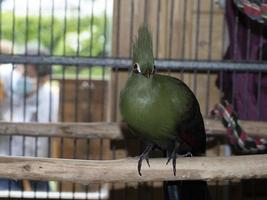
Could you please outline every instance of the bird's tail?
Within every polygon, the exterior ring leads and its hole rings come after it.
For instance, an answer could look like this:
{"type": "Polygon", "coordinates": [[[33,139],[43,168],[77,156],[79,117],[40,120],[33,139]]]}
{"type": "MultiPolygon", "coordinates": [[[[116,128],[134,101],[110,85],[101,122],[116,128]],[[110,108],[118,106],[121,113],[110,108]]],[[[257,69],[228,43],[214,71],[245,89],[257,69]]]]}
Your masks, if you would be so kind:
{"type": "MultiPolygon", "coordinates": [[[[164,182],[164,186],[165,200],[211,200],[211,197],[209,191],[208,186],[206,181],[194,180],[190,181],[170,181],[164,182]]],[[[169,158],[170,158],[170,152],[167,148],[167,151],[163,153],[169,158]]],[[[180,154],[178,155],[186,156],[188,155],[187,151],[183,151],[185,152],[180,152],[180,154]]],[[[194,152],[193,156],[200,156],[201,154],[194,152]]],[[[172,157],[175,161],[176,161],[176,157],[172,157]]],[[[174,168],[176,172],[175,168],[176,164],[174,164],[174,168]]],[[[190,154],[192,156],[191,151],[190,154]]]]}
{"type": "Polygon", "coordinates": [[[164,182],[165,198],[167,200],[211,200],[211,197],[209,191],[208,186],[206,181],[171,181],[173,182],[167,181],[169,182],[164,182]]]}

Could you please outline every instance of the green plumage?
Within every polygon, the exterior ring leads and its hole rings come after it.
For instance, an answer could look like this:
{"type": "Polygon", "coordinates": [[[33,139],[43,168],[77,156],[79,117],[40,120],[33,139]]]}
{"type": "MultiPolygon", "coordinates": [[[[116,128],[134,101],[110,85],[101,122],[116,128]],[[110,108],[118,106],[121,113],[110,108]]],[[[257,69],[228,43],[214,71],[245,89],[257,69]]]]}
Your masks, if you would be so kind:
{"type": "MultiPolygon", "coordinates": [[[[135,134],[148,141],[165,147],[179,136],[179,131],[188,131],[188,134],[196,134],[193,129],[198,127],[187,127],[192,124],[192,120],[199,118],[201,126],[202,122],[198,104],[193,94],[185,84],[177,79],[162,75],[157,74],[150,78],[146,78],[145,76],[137,74],[133,74],[129,79],[124,89],[121,93],[121,102],[120,107],[123,118],[128,124],[135,134]]],[[[201,153],[205,150],[201,147],[201,153]]],[[[200,140],[203,140],[202,136],[200,140]]]]}
{"type": "Polygon", "coordinates": [[[138,31],[138,36],[136,39],[136,40],[133,45],[133,64],[138,63],[142,68],[142,72],[146,73],[153,69],[154,64],[153,51],[152,43],[152,39],[147,26],[141,26],[138,31]]]}
{"type": "Polygon", "coordinates": [[[198,102],[193,93],[188,86],[178,79],[168,76],[154,73],[154,62],[152,48],[152,40],[149,32],[147,26],[142,26],[138,32],[138,37],[133,46],[133,70],[126,84],[125,88],[121,91],[120,102],[120,108],[123,119],[128,125],[133,133],[148,143],[167,151],[174,156],[174,153],[183,153],[190,152],[193,154],[198,155],[205,152],[206,141],[204,125],[198,102]],[[140,71],[134,69],[136,65],[140,65],[140,71]]]}

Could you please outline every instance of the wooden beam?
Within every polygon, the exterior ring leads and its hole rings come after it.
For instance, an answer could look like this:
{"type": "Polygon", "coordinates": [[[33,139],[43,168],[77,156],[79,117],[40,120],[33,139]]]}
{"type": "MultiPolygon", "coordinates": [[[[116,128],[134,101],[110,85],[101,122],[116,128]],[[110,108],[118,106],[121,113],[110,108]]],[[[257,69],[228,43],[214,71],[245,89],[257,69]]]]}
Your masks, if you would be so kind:
{"type": "Polygon", "coordinates": [[[20,122],[16,123],[10,122],[0,122],[0,135],[14,135],[37,136],[59,137],[70,138],[102,138],[113,139],[122,137],[117,123],[100,122],[86,123],[24,123],[20,122]]]}
{"type": "MultiPolygon", "coordinates": [[[[4,122],[0,122],[0,135],[14,135],[37,136],[59,137],[70,138],[95,138],[118,139],[122,139],[123,137],[120,128],[121,124],[115,123],[102,122],[86,123],[20,123],[4,122]]],[[[252,136],[256,136],[267,137],[267,123],[263,122],[241,121],[241,124],[246,132],[247,132],[252,136]]],[[[224,135],[226,131],[222,124],[219,120],[205,119],[205,125],[208,135],[224,135]]]]}
{"type": "MultiPolygon", "coordinates": [[[[267,137],[267,123],[265,122],[247,121],[242,121],[241,119],[240,124],[245,131],[251,136],[254,136],[267,137]]],[[[221,121],[220,120],[208,119],[204,119],[205,127],[208,134],[213,135],[226,135],[226,128],[223,126],[221,121]]]]}
{"type": "Polygon", "coordinates": [[[255,155],[251,156],[214,157],[196,157],[178,158],[176,167],[177,171],[176,176],[173,175],[171,164],[166,165],[166,159],[150,159],[150,169],[144,161],[142,168],[142,176],[139,176],[137,169],[138,158],[130,158],[118,160],[107,160],[103,161],[95,160],[75,160],[43,158],[11,157],[0,157],[0,177],[17,180],[22,179],[50,181],[48,180],[61,181],[67,181],[84,184],[94,183],[115,182],[134,182],[155,181],[188,180],[233,180],[255,178],[267,178],[267,155],[255,155]]]}

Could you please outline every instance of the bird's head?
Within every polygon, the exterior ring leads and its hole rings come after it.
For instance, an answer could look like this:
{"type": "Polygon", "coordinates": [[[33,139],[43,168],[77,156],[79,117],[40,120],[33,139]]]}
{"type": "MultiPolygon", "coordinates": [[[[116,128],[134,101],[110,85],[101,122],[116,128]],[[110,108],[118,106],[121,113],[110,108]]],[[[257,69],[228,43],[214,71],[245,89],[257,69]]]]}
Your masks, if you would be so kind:
{"type": "Polygon", "coordinates": [[[148,78],[155,73],[155,69],[153,53],[152,38],[151,34],[147,26],[148,25],[143,25],[139,28],[138,33],[138,35],[133,45],[133,64],[132,68],[133,73],[140,74],[141,74],[148,78]]]}

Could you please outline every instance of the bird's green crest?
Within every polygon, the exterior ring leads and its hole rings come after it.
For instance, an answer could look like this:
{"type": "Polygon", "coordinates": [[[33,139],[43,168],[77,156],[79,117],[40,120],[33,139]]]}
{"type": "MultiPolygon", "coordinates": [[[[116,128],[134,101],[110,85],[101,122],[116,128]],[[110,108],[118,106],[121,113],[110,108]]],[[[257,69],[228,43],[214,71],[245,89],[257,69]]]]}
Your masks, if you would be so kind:
{"type": "Polygon", "coordinates": [[[133,64],[138,63],[140,67],[142,73],[151,73],[149,72],[153,71],[154,65],[153,48],[152,41],[152,37],[147,25],[143,25],[139,28],[138,33],[138,35],[133,45],[133,64]]]}

